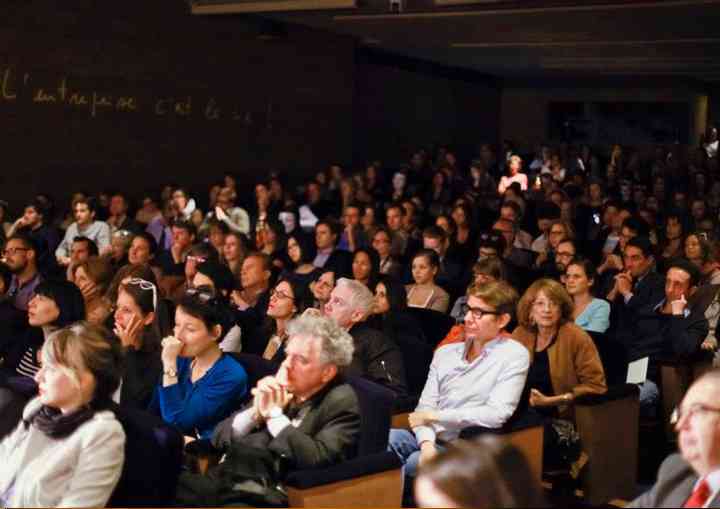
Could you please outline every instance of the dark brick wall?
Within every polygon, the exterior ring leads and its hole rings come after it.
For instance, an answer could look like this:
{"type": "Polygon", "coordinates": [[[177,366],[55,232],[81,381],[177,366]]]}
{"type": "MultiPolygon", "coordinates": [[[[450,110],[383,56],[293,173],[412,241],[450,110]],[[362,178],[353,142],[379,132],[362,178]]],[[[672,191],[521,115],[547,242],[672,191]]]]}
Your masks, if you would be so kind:
{"type": "Polygon", "coordinates": [[[483,142],[497,143],[501,96],[501,90],[495,80],[477,73],[444,67],[367,50],[359,50],[356,54],[356,84],[354,149],[357,162],[379,159],[392,166],[400,162],[397,157],[406,159],[415,148],[439,144],[449,144],[465,159],[476,156],[478,145],[483,142]]]}
{"type": "Polygon", "coordinates": [[[120,2],[29,0],[6,0],[0,7],[0,112],[2,164],[0,195],[18,206],[35,192],[50,190],[59,199],[65,200],[72,190],[120,186],[134,193],[172,180],[204,189],[224,171],[233,170],[249,180],[261,179],[271,169],[305,174],[352,155],[352,115],[354,72],[354,45],[352,40],[294,27],[271,32],[254,17],[192,17],[182,0],[128,0],[120,2]]]}

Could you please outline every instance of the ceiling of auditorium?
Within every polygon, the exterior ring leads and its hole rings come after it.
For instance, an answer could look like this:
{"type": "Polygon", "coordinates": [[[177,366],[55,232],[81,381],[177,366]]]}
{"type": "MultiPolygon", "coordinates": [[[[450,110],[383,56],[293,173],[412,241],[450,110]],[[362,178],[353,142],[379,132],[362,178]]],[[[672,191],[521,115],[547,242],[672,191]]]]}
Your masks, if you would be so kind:
{"type": "MultiPolygon", "coordinates": [[[[720,82],[720,0],[571,0],[404,0],[403,13],[389,13],[390,0],[366,0],[354,9],[268,13],[263,15],[271,18],[353,36],[365,46],[457,67],[472,69],[507,79],[583,77],[592,78],[685,78],[707,82],[720,82]]],[[[202,9],[216,6],[215,13],[222,13],[222,5],[242,4],[249,0],[199,0],[194,7],[195,14],[203,14],[202,9]]],[[[322,4],[321,0],[304,0],[311,3],[322,4]]]]}

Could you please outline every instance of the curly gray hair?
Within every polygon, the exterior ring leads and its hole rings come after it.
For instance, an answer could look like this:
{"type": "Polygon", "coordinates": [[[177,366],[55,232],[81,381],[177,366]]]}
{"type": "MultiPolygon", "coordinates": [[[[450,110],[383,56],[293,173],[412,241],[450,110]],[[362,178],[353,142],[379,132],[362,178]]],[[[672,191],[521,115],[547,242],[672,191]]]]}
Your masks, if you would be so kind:
{"type": "Polygon", "coordinates": [[[349,333],[341,328],[331,319],[325,317],[305,314],[290,321],[287,327],[287,331],[290,338],[299,335],[315,337],[321,339],[321,350],[320,355],[323,362],[336,365],[338,367],[344,367],[349,365],[352,361],[354,350],[354,345],[353,340],[349,333]]]}

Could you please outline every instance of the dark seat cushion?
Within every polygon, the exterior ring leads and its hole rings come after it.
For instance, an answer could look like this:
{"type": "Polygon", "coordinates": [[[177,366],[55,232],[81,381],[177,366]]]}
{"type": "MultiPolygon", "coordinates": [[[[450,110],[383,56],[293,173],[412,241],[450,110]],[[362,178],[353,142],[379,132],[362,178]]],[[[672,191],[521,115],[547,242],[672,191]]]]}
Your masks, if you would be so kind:
{"type": "Polygon", "coordinates": [[[306,489],[377,473],[383,472],[401,467],[401,463],[396,453],[385,451],[360,457],[323,469],[304,470],[291,472],[286,478],[285,484],[300,489],[306,489]]]}
{"type": "Polygon", "coordinates": [[[159,417],[143,411],[115,406],[112,408],[126,433],[125,460],[120,480],[108,503],[109,507],[154,507],[166,506],[174,500],[177,483],[181,468],[184,441],[181,432],[163,422],[159,417]]]}

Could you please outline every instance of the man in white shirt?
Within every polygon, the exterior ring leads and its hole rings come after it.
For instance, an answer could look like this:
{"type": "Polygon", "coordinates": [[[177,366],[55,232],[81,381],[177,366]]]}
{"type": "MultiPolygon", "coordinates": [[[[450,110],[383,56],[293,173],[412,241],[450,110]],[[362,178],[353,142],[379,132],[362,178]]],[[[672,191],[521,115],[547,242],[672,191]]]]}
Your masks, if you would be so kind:
{"type": "Polygon", "coordinates": [[[510,321],[517,301],[517,292],[504,282],[494,282],[481,286],[475,286],[470,289],[465,312],[465,341],[447,344],[437,350],[431,364],[426,384],[415,411],[408,416],[412,432],[402,429],[391,429],[388,448],[397,454],[404,464],[405,485],[410,488],[418,466],[429,460],[449,442],[458,438],[462,429],[473,426],[500,428],[511,416],[517,407],[525,383],[530,362],[529,353],[525,347],[508,336],[504,329],[510,321]]]}
{"type": "Polygon", "coordinates": [[[669,456],[661,465],[655,485],[649,490],[631,503],[629,507],[720,507],[720,404],[720,370],[715,369],[703,375],[688,390],[683,400],[674,413],[675,427],[678,434],[678,443],[680,452],[669,456]]]}

